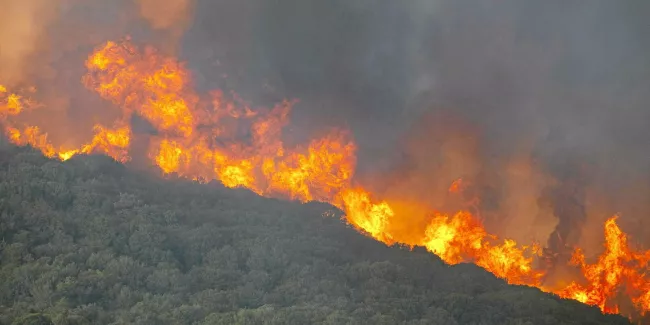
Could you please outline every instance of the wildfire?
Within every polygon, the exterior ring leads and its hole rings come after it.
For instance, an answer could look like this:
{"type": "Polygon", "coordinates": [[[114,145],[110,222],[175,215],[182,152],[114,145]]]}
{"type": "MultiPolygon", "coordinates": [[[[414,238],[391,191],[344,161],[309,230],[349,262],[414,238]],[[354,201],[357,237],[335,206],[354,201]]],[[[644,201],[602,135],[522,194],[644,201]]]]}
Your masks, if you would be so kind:
{"type": "Polygon", "coordinates": [[[135,111],[147,119],[160,130],[175,132],[185,137],[191,136],[195,123],[194,117],[191,111],[191,107],[196,104],[197,97],[189,88],[189,77],[182,65],[175,60],[157,55],[154,49],[148,48],[142,53],[128,42],[121,43],[107,42],[104,46],[91,55],[85,64],[90,73],[84,78],[84,82],[90,88],[98,92],[102,97],[122,106],[126,114],[135,111]]]}
{"type": "Polygon", "coordinates": [[[515,241],[506,239],[499,245],[492,244],[496,241],[496,236],[489,235],[477,219],[468,212],[462,210],[451,217],[444,214],[436,214],[425,230],[424,246],[430,251],[439,256],[446,262],[450,264],[455,264],[466,261],[473,261],[478,265],[513,284],[522,284],[539,286],[543,272],[533,270],[533,257],[527,257],[526,251],[528,248],[519,248],[515,241]]]}
{"type": "Polygon", "coordinates": [[[115,130],[110,130],[98,125],[95,128],[96,133],[90,143],[82,145],[80,148],[76,149],[57,148],[51,144],[48,138],[48,134],[41,131],[39,127],[35,126],[30,126],[26,127],[22,130],[9,126],[5,127],[5,132],[10,141],[18,145],[29,145],[40,150],[46,156],[52,158],[58,158],[62,160],[67,160],[77,154],[102,153],[107,155],[121,162],[126,162],[129,158],[127,153],[127,149],[129,144],[130,130],[126,127],[115,130]]]}
{"type": "Polygon", "coordinates": [[[619,307],[612,302],[619,293],[626,293],[639,310],[643,313],[649,311],[650,282],[645,273],[647,269],[650,256],[650,251],[636,251],[629,247],[626,234],[618,227],[616,215],[605,222],[605,250],[593,264],[588,264],[582,250],[576,249],[572,261],[575,265],[579,266],[584,277],[583,282],[573,282],[566,288],[557,292],[560,296],[577,300],[584,303],[597,306],[606,313],[619,313],[619,307]]]}
{"type": "Polygon", "coordinates": [[[25,106],[24,99],[21,95],[14,93],[10,93],[5,86],[0,84],[0,117],[11,115],[18,115],[23,111],[25,106]]]}
{"type": "Polygon", "coordinates": [[[48,133],[43,131],[41,127],[20,121],[21,114],[37,109],[42,105],[21,94],[9,92],[8,88],[0,84],[0,118],[5,134],[10,141],[18,145],[29,145],[40,150],[47,157],[67,160],[77,154],[103,153],[121,162],[129,161],[128,150],[130,142],[130,128],[125,123],[117,122],[113,130],[98,124],[93,127],[94,135],[88,142],[76,148],[71,148],[63,146],[56,146],[51,143],[48,133]]]}
{"type": "MultiPolygon", "coordinates": [[[[398,213],[389,199],[383,200],[353,180],[356,163],[356,146],[347,131],[334,130],[303,145],[289,147],[282,141],[283,131],[295,101],[285,101],[269,109],[252,109],[234,94],[228,96],[217,90],[202,96],[193,90],[189,71],[176,59],[167,57],[148,47],[142,50],[127,40],[122,42],[108,42],[91,54],[85,63],[88,70],[81,83],[113,104],[120,117],[108,124],[96,124],[93,129],[94,135],[77,147],[56,146],[40,125],[26,123],[21,118],[26,112],[35,111],[38,106],[23,93],[14,93],[0,84],[0,120],[8,139],[17,145],[31,145],[49,157],[66,160],[78,154],[103,153],[121,162],[128,162],[133,133],[128,122],[135,115],[145,119],[156,129],[155,135],[150,135],[147,155],[163,174],[174,174],[199,181],[218,180],[228,187],[245,187],[260,195],[296,200],[328,202],[344,211],[348,222],[361,231],[386,244],[401,243],[423,246],[450,264],[473,262],[510,283],[542,287],[545,273],[535,262],[541,251],[538,244],[522,245],[513,240],[490,234],[477,217],[465,210],[450,214],[430,211],[424,225],[405,234],[395,231],[410,215],[398,213]]],[[[635,251],[628,246],[627,239],[613,218],[605,222],[605,251],[594,264],[589,264],[581,250],[576,250],[572,263],[583,275],[568,286],[548,291],[598,307],[605,312],[618,313],[617,296],[622,293],[627,295],[640,313],[650,311],[650,281],[644,272],[650,260],[650,252],[635,251]]],[[[462,192],[467,183],[458,178],[448,189],[450,193],[462,192]]]]}
{"type": "Polygon", "coordinates": [[[373,237],[387,244],[391,244],[395,242],[387,230],[387,226],[390,221],[395,215],[393,211],[387,202],[374,203],[369,193],[365,190],[361,188],[351,188],[340,192],[338,200],[333,204],[345,211],[348,221],[373,237]]]}

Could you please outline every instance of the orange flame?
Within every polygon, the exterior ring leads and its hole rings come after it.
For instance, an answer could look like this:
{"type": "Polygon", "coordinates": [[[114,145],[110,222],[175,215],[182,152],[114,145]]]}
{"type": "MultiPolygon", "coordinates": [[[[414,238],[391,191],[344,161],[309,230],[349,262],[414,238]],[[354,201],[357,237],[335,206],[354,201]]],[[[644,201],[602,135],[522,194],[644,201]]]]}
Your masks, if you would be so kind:
{"type": "Polygon", "coordinates": [[[348,221],[373,237],[387,244],[395,243],[391,236],[388,232],[387,227],[390,219],[394,217],[394,212],[386,202],[373,203],[369,192],[361,188],[349,188],[340,192],[334,205],[345,211],[348,221]]]}
{"type": "Polygon", "coordinates": [[[87,60],[86,65],[90,72],[84,80],[87,85],[96,91],[103,97],[121,105],[125,108],[126,112],[135,111],[148,119],[155,126],[162,130],[176,132],[186,137],[191,135],[195,122],[189,106],[195,104],[196,96],[190,91],[186,89],[188,85],[188,75],[180,64],[175,60],[159,56],[154,49],[148,47],[142,55],[134,46],[127,42],[120,44],[108,41],[105,46],[97,51],[87,60]]]}
{"type": "Polygon", "coordinates": [[[47,133],[43,133],[38,126],[29,126],[21,130],[11,127],[6,127],[5,132],[10,141],[18,145],[29,145],[40,150],[46,156],[52,158],[56,157],[62,160],[68,160],[73,156],[80,153],[88,154],[93,153],[101,153],[109,156],[120,162],[126,162],[129,158],[126,150],[129,144],[130,132],[128,128],[124,127],[114,130],[110,130],[98,125],[94,128],[96,133],[91,142],[82,146],[78,149],[72,149],[56,148],[49,142],[47,133]]]}
{"type": "Polygon", "coordinates": [[[6,87],[0,84],[0,117],[13,116],[17,115],[24,111],[26,107],[32,104],[28,99],[25,99],[22,95],[15,93],[10,93],[6,87]]]}
{"type": "Polygon", "coordinates": [[[606,313],[619,313],[619,307],[613,302],[618,294],[625,293],[629,296],[640,312],[644,313],[650,310],[649,300],[650,294],[650,281],[645,274],[650,260],[650,251],[637,251],[630,248],[627,241],[627,236],[618,226],[616,222],[618,217],[614,216],[605,222],[605,249],[594,264],[587,263],[584,254],[580,248],[575,251],[572,262],[580,267],[584,277],[582,283],[573,282],[566,288],[556,293],[562,297],[574,299],[587,304],[597,306],[606,313]]]}
{"type": "Polygon", "coordinates": [[[526,248],[518,248],[515,241],[506,239],[501,245],[494,245],[497,236],[489,235],[477,219],[468,212],[462,211],[450,217],[443,214],[436,214],[425,230],[424,246],[430,251],[439,256],[446,262],[450,264],[455,264],[466,261],[471,261],[510,283],[516,284],[539,285],[543,272],[533,270],[532,257],[526,257],[526,248]]]}

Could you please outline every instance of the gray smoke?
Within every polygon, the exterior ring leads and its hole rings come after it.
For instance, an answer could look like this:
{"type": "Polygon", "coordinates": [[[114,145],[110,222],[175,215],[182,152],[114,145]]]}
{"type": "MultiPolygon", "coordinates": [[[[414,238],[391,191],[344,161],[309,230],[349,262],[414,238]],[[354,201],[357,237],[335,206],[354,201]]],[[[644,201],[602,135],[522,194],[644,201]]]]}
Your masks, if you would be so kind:
{"type": "MultiPolygon", "coordinates": [[[[311,130],[324,125],[346,125],[352,130],[359,145],[360,172],[417,164],[404,148],[404,141],[423,118],[444,112],[474,124],[473,136],[480,138],[481,170],[476,178],[497,182],[501,158],[516,154],[523,138],[531,146],[531,162],[560,183],[539,188],[539,202],[550,202],[551,210],[559,211],[566,200],[579,211],[578,222],[558,222],[558,228],[566,224],[576,228],[591,213],[601,218],[620,211],[637,229],[650,208],[643,198],[650,193],[650,133],[647,124],[650,119],[650,26],[647,22],[650,4],[645,0],[572,2],[560,1],[389,1],[351,0],[314,1],[294,0],[260,1],[198,1],[194,23],[184,38],[184,56],[197,73],[197,78],[202,87],[219,87],[235,90],[258,103],[272,102],[283,97],[299,98],[301,102],[294,111],[295,129],[311,130]],[[574,200],[556,199],[558,195],[579,192],[574,200]]],[[[492,192],[500,184],[488,184],[492,192]]],[[[421,149],[435,151],[437,146],[421,149]]]]}
{"type": "Polygon", "coordinates": [[[534,130],[546,141],[541,150],[546,156],[565,155],[577,151],[586,155],[599,155],[606,148],[633,155],[635,162],[649,158],[638,147],[646,144],[645,123],[650,113],[645,107],[649,66],[646,15],[650,10],[645,1],[596,1],[584,4],[555,1],[501,1],[494,3],[471,1],[328,1],[279,0],[275,1],[199,1],[194,26],[186,36],[186,55],[205,79],[215,82],[225,72],[232,87],[259,91],[266,82],[281,96],[298,97],[306,103],[298,108],[311,114],[339,116],[358,127],[360,138],[368,138],[366,147],[375,147],[374,143],[404,132],[425,110],[450,109],[480,125],[496,149],[507,150],[514,136],[534,130]],[[332,105],[323,113],[319,101],[340,102],[340,107],[332,105]]]}

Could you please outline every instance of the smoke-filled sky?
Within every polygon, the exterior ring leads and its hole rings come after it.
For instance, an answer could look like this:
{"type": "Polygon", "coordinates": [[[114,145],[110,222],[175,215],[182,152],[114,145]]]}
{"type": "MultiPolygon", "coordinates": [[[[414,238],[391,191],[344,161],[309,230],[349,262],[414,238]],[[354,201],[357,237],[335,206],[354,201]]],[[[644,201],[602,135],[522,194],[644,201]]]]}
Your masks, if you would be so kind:
{"type": "Polygon", "coordinates": [[[498,1],[489,3],[478,1],[330,1],[326,2],[282,0],[278,1],[200,1],[193,26],[185,36],[184,54],[209,82],[219,82],[221,74],[228,73],[231,85],[256,92],[266,86],[274,87],[278,96],[294,96],[304,101],[295,114],[346,120],[351,125],[363,147],[371,151],[394,151],[390,144],[426,112],[449,110],[466,118],[480,129],[492,150],[507,152],[525,135],[544,142],[540,153],[550,158],[577,154],[599,159],[623,153],[636,168],[647,168],[648,156],[645,121],[650,117],[650,110],[646,109],[649,65],[646,15],[650,10],[645,1],[593,1],[588,4],[557,1],[498,1]]]}
{"type": "MultiPolygon", "coordinates": [[[[391,170],[399,180],[382,186],[390,188],[416,188],[433,196],[456,177],[472,177],[496,189],[499,210],[529,225],[535,221],[517,214],[540,214],[540,199],[550,183],[575,179],[577,189],[562,192],[586,206],[587,214],[601,221],[612,213],[621,212],[638,229],[650,211],[645,199],[650,193],[650,131],[647,126],[650,119],[650,26],[647,22],[650,6],[647,1],[604,1],[577,2],[555,1],[318,1],[280,0],[276,1],[198,1],[194,23],[184,37],[183,55],[200,74],[198,79],[212,86],[230,87],[256,100],[292,97],[302,100],[293,113],[295,125],[311,129],[326,123],[350,126],[359,144],[359,169],[391,170]]],[[[602,236],[597,221],[596,236],[602,236]]]]}
{"type": "Polygon", "coordinates": [[[257,104],[270,105],[283,98],[297,98],[289,136],[304,137],[326,126],[350,127],[359,146],[359,178],[389,197],[400,197],[411,210],[410,201],[430,201],[428,208],[443,208],[448,203],[445,194],[450,182],[461,177],[476,185],[481,208],[487,217],[494,211],[506,236],[545,239],[558,221],[550,221],[558,206],[582,205],[593,222],[595,237],[601,237],[601,221],[618,211],[624,215],[622,226],[640,232],[650,211],[650,131],[646,125],[650,119],[650,26],[647,22],[650,6],[645,0],[572,2],[560,1],[432,1],[335,0],[327,1],[283,0],[174,0],[162,1],[0,0],[0,67],[6,83],[32,83],[44,92],[45,101],[61,113],[51,117],[65,123],[94,115],[108,104],[78,88],[84,60],[95,45],[128,34],[187,60],[198,86],[204,89],[218,87],[234,91],[257,104]]]}

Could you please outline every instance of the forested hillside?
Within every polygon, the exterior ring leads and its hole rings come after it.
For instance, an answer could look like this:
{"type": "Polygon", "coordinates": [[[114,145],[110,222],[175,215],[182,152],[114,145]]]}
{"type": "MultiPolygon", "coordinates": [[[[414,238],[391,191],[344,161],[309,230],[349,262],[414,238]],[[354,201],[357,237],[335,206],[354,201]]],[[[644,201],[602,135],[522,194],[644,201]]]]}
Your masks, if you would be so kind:
{"type": "Polygon", "coordinates": [[[457,324],[629,324],[620,316],[603,316],[597,308],[559,299],[531,288],[510,286],[474,265],[446,266],[439,258],[422,250],[386,246],[360,234],[340,220],[340,212],[325,204],[305,204],[262,198],[246,190],[229,190],[216,183],[202,185],[182,180],[166,180],[135,171],[102,156],[78,156],[66,162],[50,160],[30,149],[8,146],[0,148],[0,324],[457,324]]]}

